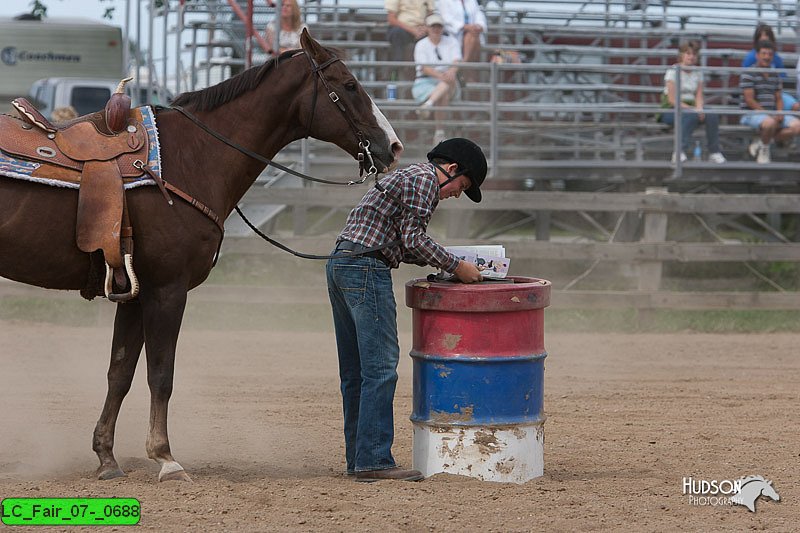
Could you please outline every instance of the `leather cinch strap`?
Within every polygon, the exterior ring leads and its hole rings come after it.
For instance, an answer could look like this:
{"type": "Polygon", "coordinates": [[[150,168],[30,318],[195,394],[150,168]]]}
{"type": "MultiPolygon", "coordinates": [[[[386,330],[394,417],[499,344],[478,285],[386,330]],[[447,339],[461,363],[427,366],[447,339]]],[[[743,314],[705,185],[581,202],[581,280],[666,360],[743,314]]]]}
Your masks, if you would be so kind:
{"type": "Polygon", "coordinates": [[[161,190],[167,202],[171,205],[173,204],[166,191],[169,190],[201,212],[216,224],[224,235],[224,223],[221,219],[212,209],[179,188],[164,180],[147,166],[142,164],[136,167],[148,174],[156,183],[161,190]]]}
{"type": "Polygon", "coordinates": [[[164,180],[163,184],[165,188],[179,196],[182,199],[200,211],[210,219],[224,232],[224,224],[216,213],[210,208],[203,203],[183,191],[170,183],[164,180]]]}

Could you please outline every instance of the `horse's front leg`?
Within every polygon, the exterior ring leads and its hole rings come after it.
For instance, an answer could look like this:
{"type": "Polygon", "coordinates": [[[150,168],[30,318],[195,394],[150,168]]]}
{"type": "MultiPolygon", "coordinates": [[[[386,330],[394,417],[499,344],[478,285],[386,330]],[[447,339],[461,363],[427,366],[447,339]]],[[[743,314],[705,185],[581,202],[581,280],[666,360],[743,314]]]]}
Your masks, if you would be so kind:
{"type": "Polygon", "coordinates": [[[148,456],[160,464],[159,481],[174,480],[191,481],[188,475],[171,454],[167,428],[168,404],[172,392],[176,346],[186,302],[186,289],[172,286],[149,291],[140,295],[143,308],[145,343],[148,374],[148,383],[151,395],[149,430],[146,446],[148,456]]]}
{"type": "Polygon", "coordinates": [[[141,305],[136,301],[124,304],[118,304],[115,319],[110,362],[107,378],[108,382],[108,391],[103,409],[94,431],[93,440],[93,448],[101,462],[96,472],[98,479],[110,479],[126,475],[119,466],[113,454],[114,439],[116,423],[123,399],[129,391],[144,340],[141,305]]]}

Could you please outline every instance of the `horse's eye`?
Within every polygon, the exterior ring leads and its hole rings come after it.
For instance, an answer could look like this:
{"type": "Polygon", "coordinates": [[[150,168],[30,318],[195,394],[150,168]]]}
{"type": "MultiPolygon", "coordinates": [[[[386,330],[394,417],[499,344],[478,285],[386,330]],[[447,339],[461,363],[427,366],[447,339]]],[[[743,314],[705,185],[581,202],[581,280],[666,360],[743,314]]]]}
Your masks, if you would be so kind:
{"type": "Polygon", "coordinates": [[[350,81],[346,83],[345,82],[345,86],[346,90],[350,91],[354,91],[357,89],[357,85],[355,81],[350,81]]]}

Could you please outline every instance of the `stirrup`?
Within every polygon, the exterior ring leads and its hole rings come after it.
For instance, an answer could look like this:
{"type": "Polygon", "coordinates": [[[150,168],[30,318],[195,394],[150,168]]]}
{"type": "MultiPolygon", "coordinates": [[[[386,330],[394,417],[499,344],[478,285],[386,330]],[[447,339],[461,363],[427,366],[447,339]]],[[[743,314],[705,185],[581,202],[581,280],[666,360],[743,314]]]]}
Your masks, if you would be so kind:
{"type": "Polygon", "coordinates": [[[105,295],[108,300],[117,303],[123,303],[131,300],[137,297],[139,292],[139,283],[132,266],[132,254],[125,254],[123,257],[125,269],[130,285],[130,290],[126,293],[113,293],[113,270],[106,262],[105,295]]]}

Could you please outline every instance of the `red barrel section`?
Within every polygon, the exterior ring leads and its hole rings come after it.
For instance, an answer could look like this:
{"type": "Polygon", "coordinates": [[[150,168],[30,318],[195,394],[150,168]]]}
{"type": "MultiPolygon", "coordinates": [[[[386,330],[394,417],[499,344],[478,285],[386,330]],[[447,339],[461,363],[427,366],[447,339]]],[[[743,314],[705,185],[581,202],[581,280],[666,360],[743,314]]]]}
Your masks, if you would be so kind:
{"type": "Polygon", "coordinates": [[[406,305],[413,309],[413,350],[418,353],[444,356],[503,357],[544,353],[544,308],[549,305],[551,286],[550,281],[528,277],[512,277],[500,282],[486,282],[474,284],[413,280],[406,283],[406,305]]]}

